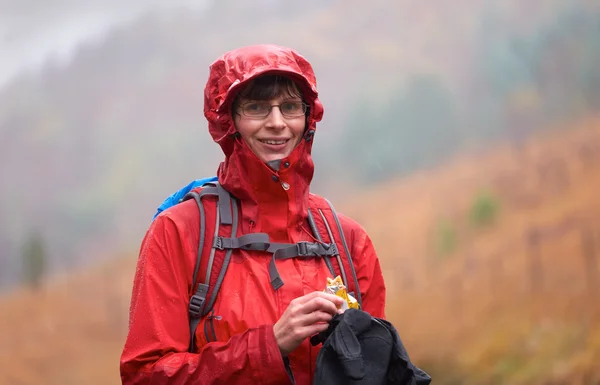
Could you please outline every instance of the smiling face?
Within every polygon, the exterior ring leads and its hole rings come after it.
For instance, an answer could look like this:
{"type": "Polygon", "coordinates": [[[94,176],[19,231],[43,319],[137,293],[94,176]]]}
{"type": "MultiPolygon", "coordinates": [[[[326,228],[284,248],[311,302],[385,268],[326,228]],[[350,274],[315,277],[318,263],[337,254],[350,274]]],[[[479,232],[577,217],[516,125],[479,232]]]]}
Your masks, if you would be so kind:
{"type": "Polygon", "coordinates": [[[290,155],[302,138],[306,123],[306,105],[302,100],[302,95],[296,84],[291,80],[285,77],[273,75],[265,75],[256,79],[239,93],[233,105],[233,119],[238,132],[254,153],[264,162],[279,160],[290,155]]]}

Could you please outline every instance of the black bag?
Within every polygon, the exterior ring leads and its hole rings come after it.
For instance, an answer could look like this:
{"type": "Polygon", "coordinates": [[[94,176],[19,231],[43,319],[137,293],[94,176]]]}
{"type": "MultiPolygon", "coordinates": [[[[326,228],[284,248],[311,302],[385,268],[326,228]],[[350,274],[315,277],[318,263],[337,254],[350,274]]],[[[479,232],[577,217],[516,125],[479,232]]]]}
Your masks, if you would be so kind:
{"type": "Polygon", "coordinates": [[[372,316],[362,310],[348,309],[344,313],[334,316],[327,330],[311,338],[311,344],[324,343],[317,357],[315,374],[313,385],[348,385],[352,384],[387,385],[427,385],[431,383],[431,377],[426,373],[411,363],[407,352],[394,326],[389,322],[372,316]]]}

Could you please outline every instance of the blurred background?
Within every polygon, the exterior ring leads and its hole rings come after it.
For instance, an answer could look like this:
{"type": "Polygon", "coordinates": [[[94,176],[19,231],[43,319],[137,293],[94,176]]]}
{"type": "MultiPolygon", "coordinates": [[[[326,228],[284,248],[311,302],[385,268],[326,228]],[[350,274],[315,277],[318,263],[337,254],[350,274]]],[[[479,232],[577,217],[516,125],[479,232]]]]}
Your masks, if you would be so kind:
{"type": "Polygon", "coordinates": [[[128,304],[139,244],[159,204],[169,195],[195,179],[214,175],[223,154],[209,136],[203,112],[203,91],[211,62],[226,51],[246,44],[271,43],[292,46],[314,65],[326,114],[317,131],[314,152],[316,172],[312,190],[332,200],[338,210],[358,220],[370,233],[380,256],[388,289],[387,315],[399,331],[414,362],[432,375],[436,384],[600,384],[600,90],[600,4],[595,0],[407,0],[201,1],[168,0],[6,1],[0,2],[0,252],[0,385],[119,384],[118,362],[127,329],[128,304]]]}

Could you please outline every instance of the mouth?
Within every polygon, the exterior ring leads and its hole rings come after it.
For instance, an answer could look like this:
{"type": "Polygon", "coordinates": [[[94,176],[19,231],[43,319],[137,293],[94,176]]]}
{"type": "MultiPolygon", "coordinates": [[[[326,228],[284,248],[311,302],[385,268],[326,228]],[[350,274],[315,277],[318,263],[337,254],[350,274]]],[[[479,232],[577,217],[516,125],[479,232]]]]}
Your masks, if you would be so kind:
{"type": "Polygon", "coordinates": [[[260,142],[269,145],[282,145],[286,144],[289,140],[290,139],[276,140],[265,140],[259,139],[260,142]]]}

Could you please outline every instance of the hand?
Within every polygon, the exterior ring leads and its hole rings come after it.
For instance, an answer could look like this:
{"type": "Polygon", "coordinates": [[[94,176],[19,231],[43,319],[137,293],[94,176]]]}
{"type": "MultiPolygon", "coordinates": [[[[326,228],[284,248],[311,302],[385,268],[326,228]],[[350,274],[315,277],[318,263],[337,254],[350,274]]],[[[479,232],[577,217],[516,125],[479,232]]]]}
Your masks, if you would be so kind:
{"type": "Polygon", "coordinates": [[[343,303],[344,299],[335,295],[325,293],[320,291],[316,291],[290,301],[289,305],[279,320],[275,324],[273,328],[276,340],[282,354],[286,355],[294,350],[307,338],[313,335],[326,330],[329,326],[328,323],[336,313],[340,313],[343,311],[338,309],[343,303]]]}

